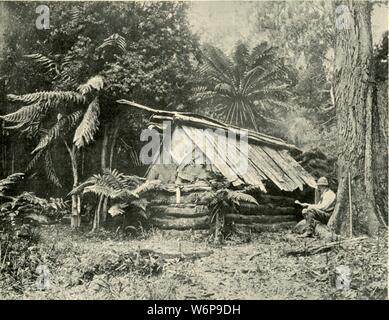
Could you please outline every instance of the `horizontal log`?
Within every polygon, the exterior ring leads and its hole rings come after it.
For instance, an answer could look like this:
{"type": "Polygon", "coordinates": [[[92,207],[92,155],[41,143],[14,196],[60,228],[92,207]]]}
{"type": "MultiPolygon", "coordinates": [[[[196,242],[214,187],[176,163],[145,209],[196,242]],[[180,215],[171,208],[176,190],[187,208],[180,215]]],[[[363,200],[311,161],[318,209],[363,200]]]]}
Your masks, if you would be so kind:
{"type": "Polygon", "coordinates": [[[209,214],[209,210],[207,206],[202,205],[194,206],[190,206],[162,205],[157,206],[149,206],[147,210],[150,210],[152,216],[156,216],[161,217],[165,216],[178,217],[200,217],[205,216],[209,214]]]}
{"type": "Polygon", "coordinates": [[[298,219],[296,216],[292,215],[273,215],[275,216],[267,215],[251,215],[231,214],[227,214],[226,217],[227,221],[232,221],[238,223],[248,223],[246,224],[255,223],[268,223],[285,222],[296,221],[296,224],[298,219]]]}
{"type": "Polygon", "coordinates": [[[182,230],[187,230],[192,229],[196,230],[203,229],[207,229],[209,228],[208,217],[201,217],[197,218],[177,218],[173,219],[157,218],[151,218],[150,221],[152,225],[162,229],[171,230],[169,229],[182,230]]]}
{"type": "MultiPolygon", "coordinates": [[[[181,194],[180,204],[207,204],[209,201],[209,192],[193,192],[185,194],[181,194]]],[[[175,204],[176,204],[176,197],[175,193],[174,195],[168,193],[162,192],[155,192],[153,195],[152,199],[149,200],[151,205],[175,204]]]]}
{"type": "Polygon", "coordinates": [[[296,214],[298,211],[298,209],[293,207],[278,207],[274,205],[267,205],[261,204],[257,206],[253,205],[247,205],[246,203],[246,205],[238,207],[238,211],[240,214],[251,215],[281,215],[296,214]]]}
{"type": "Polygon", "coordinates": [[[192,260],[209,256],[214,253],[213,252],[212,250],[203,251],[183,252],[160,252],[150,249],[140,249],[139,253],[143,256],[150,256],[158,257],[164,259],[169,259],[192,260]]]}
{"type": "Polygon", "coordinates": [[[257,199],[259,203],[269,203],[276,204],[279,206],[283,206],[287,207],[296,205],[294,203],[295,199],[293,198],[288,197],[271,195],[265,194],[261,194],[257,199]]]}
{"type": "Polygon", "coordinates": [[[234,225],[235,227],[244,231],[248,231],[263,232],[272,232],[279,231],[285,229],[291,228],[296,224],[295,220],[290,222],[282,222],[270,224],[260,224],[256,223],[250,224],[235,223],[234,225]]]}
{"type": "MultiPolygon", "coordinates": [[[[181,188],[181,194],[186,193],[197,192],[206,191],[210,191],[212,190],[211,186],[206,182],[200,181],[193,184],[184,184],[180,186],[181,188]]],[[[176,188],[178,187],[174,184],[168,184],[160,186],[160,189],[168,193],[176,193],[176,188]]]]}

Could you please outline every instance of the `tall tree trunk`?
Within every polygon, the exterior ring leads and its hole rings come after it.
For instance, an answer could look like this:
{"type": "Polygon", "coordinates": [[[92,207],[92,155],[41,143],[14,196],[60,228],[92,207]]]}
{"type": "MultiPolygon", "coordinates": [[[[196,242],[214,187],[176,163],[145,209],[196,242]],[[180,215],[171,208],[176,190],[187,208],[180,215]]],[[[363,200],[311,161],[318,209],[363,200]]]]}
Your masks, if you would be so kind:
{"type": "Polygon", "coordinates": [[[110,157],[109,160],[109,168],[112,169],[114,156],[114,152],[116,144],[117,137],[118,135],[119,127],[118,120],[116,120],[115,123],[113,130],[111,141],[110,157]]]}
{"type": "MultiPolygon", "coordinates": [[[[71,218],[71,227],[73,228],[77,228],[80,226],[81,222],[80,216],[81,206],[81,199],[79,195],[72,195],[71,218]]],[[[77,161],[77,149],[75,145],[73,145],[71,149],[65,141],[64,142],[67,149],[71,160],[71,164],[73,177],[73,188],[77,187],[79,182],[78,170],[77,161]]]]}
{"type": "Polygon", "coordinates": [[[373,159],[374,185],[374,189],[378,213],[383,219],[385,224],[388,225],[388,84],[386,80],[385,82],[378,83],[376,93],[376,100],[374,106],[376,106],[373,113],[373,152],[374,156],[373,159]]]}
{"type": "MultiPolygon", "coordinates": [[[[101,168],[103,172],[107,167],[107,156],[109,137],[109,128],[107,125],[104,130],[104,135],[102,143],[101,156],[101,168]]],[[[100,201],[102,202],[100,206],[100,208],[101,222],[105,223],[107,216],[107,204],[108,200],[105,196],[101,196],[100,201]]]]}
{"type": "Polygon", "coordinates": [[[329,222],[329,226],[337,233],[348,234],[350,225],[350,211],[352,216],[354,234],[365,233],[372,235],[376,234],[379,225],[383,221],[377,213],[373,184],[372,150],[373,140],[372,116],[373,112],[372,59],[371,4],[367,1],[359,1],[347,0],[345,1],[336,1],[334,5],[344,5],[348,7],[350,14],[349,24],[336,30],[334,87],[337,116],[338,138],[339,145],[338,152],[338,187],[337,202],[334,213],[329,222]],[[351,200],[349,196],[348,178],[349,173],[351,178],[351,200]]]}

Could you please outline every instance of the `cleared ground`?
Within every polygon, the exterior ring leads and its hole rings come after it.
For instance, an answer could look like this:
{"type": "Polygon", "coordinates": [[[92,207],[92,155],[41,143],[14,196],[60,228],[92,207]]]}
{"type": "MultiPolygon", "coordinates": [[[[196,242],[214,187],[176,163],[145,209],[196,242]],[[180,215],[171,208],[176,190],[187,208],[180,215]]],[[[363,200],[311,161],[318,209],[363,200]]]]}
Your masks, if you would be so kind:
{"type": "Polygon", "coordinates": [[[1,298],[34,299],[387,299],[387,233],[382,233],[380,237],[334,248],[330,251],[310,256],[289,256],[284,253],[292,249],[308,247],[313,244],[319,244],[318,240],[299,240],[289,231],[230,238],[222,247],[215,247],[207,243],[207,236],[198,233],[184,232],[165,232],[157,230],[145,232],[135,238],[125,238],[106,232],[90,234],[86,231],[75,232],[64,226],[50,226],[42,228],[42,238],[39,245],[31,250],[37,251],[37,264],[47,265],[50,273],[47,278],[50,282],[45,290],[37,290],[35,281],[29,280],[22,292],[6,290],[11,284],[2,283],[1,298]],[[337,290],[335,268],[342,265],[349,266],[351,283],[349,290],[337,290]],[[208,256],[196,259],[172,258],[168,254],[208,253],[213,252],[208,256]],[[156,255],[138,254],[148,248],[160,254],[166,258],[156,255]]]}

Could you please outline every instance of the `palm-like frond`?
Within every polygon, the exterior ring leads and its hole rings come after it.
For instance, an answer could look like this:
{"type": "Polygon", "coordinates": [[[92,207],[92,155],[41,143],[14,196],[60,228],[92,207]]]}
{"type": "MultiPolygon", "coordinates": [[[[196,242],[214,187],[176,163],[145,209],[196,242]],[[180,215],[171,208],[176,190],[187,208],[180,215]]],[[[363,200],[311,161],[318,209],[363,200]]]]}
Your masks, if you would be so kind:
{"type": "Polygon", "coordinates": [[[111,170],[106,168],[102,174],[97,174],[92,176],[75,188],[69,193],[70,196],[84,192],[85,193],[91,192],[99,195],[103,195],[113,199],[117,198],[130,199],[134,199],[138,197],[133,189],[137,187],[144,179],[140,177],[134,176],[128,176],[118,172],[116,169],[111,170]]]}
{"type": "Polygon", "coordinates": [[[36,152],[34,156],[27,166],[26,170],[27,172],[31,170],[35,167],[38,162],[44,154],[45,153],[45,149],[40,149],[40,150],[36,152]]]}
{"type": "Polygon", "coordinates": [[[51,142],[67,132],[77,124],[82,115],[82,111],[79,110],[67,116],[61,118],[53,127],[48,130],[47,134],[42,138],[36,147],[32,152],[32,154],[33,154],[49,145],[51,142]]]}
{"type": "Polygon", "coordinates": [[[46,69],[47,72],[51,72],[55,74],[59,74],[59,65],[55,61],[50,58],[38,53],[35,54],[25,55],[26,58],[30,58],[31,59],[39,66],[44,69],[46,69]]]}
{"type": "Polygon", "coordinates": [[[4,179],[0,180],[0,196],[4,195],[4,193],[5,191],[10,189],[11,186],[15,184],[19,180],[24,178],[24,173],[15,173],[8,176],[4,179]]]}
{"type": "Polygon", "coordinates": [[[1,119],[8,122],[13,122],[22,123],[22,124],[30,122],[37,118],[37,117],[41,111],[41,106],[37,103],[29,105],[23,107],[12,113],[6,115],[0,116],[1,119]]]}
{"type": "Polygon", "coordinates": [[[85,13],[82,6],[80,5],[75,5],[77,6],[73,6],[70,11],[71,19],[70,21],[73,25],[78,26],[80,25],[85,16],[85,13]]]}
{"type": "Polygon", "coordinates": [[[93,141],[94,135],[98,129],[99,125],[100,104],[97,96],[95,98],[89,105],[80,124],[76,130],[73,141],[76,146],[80,148],[88,144],[93,141]]]}
{"type": "Polygon", "coordinates": [[[44,168],[48,178],[54,185],[60,188],[62,188],[62,186],[56,173],[51,156],[50,152],[48,151],[45,152],[44,164],[44,168]]]}
{"type": "Polygon", "coordinates": [[[240,202],[246,202],[258,205],[258,203],[255,198],[250,195],[247,194],[239,191],[235,191],[227,190],[226,195],[226,201],[229,201],[234,203],[235,204],[240,205],[240,202]]]}
{"type": "Polygon", "coordinates": [[[248,126],[257,130],[260,122],[266,121],[267,114],[274,114],[272,108],[276,109],[284,106],[290,95],[288,88],[288,78],[282,65],[275,57],[274,49],[264,43],[254,48],[250,54],[247,48],[241,44],[237,46],[232,60],[220,50],[207,45],[204,50],[204,63],[200,68],[194,80],[198,85],[194,87],[191,99],[198,103],[205,104],[212,108],[214,115],[229,123],[240,126],[248,126]]]}
{"type": "Polygon", "coordinates": [[[98,48],[102,49],[109,46],[119,48],[122,52],[126,52],[126,43],[125,38],[116,33],[114,34],[113,34],[104,40],[103,42],[98,48]]]}
{"type": "Polygon", "coordinates": [[[145,182],[133,191],[135,194],[140,195],[150,191],[156,190],[160,189],[159,188],[162,184],[160,180],[154,180],[150,181],[147,181],[145,182]]]}
{"type": "Polygon", "coordinates": [[[89,79],[86,83],[79,86],[77,90],[82,94],[85,95],[94,90],[98,91],[102,89],[104,85],[104,80],[102,76],[97,75],[89,79]]]}
{"type": "Polygon", "coordinates": [[[22,95],[18,95],[8,94],[7,97],[8,100],[13,101],[21,102],[29,104],[44,102],[48,105],[53,104],[64,103],[68,102],[81,103],[85,103],[85,98],[82,94],[72,91],[41,91],[43,92],[38,92],[27,94],[22,95]]]}

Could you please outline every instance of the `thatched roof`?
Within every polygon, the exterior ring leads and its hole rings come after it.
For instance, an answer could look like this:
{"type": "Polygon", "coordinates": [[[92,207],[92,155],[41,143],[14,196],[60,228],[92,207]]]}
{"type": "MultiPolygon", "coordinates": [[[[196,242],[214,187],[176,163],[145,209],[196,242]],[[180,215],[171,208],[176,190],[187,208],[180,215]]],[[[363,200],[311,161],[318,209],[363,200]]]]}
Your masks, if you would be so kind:
{"type": "MultiPolygon", "coordinates": [[[[313,177],[305,171],[297,161],[291,156],[289,152],[301,152],[298,148],[293,145],[287,143],[281,139],[250,130],[248,130],[248,139],[249,143],[248,158],[248,168],[247,172],[242,173],[237,168],[239,164],[233,158],[226,156],[225,151],[219,150],[225,161],[221,163],[217,161],[213,161],[218,171],[222,174],[234,185],[246,184],[255,186],[266,192],[264,181],[270,180],[280,189],[286,191],[292,191],[298,189],[302,190],[305,185],[315,188],[316,183],[313,177]]],[[[153,114],[150,120],[150,125],[157,129],[162,129],[162,125],[163,121],[171,121],[175,124],[175,129],[179,128],[179,136],[175,138],[173,132],[172,149],[171,154],[179,166],[183,160],[180,154],[182,149],[178,144],[182,146],[191,142],[208,157],[212,157],[215,159],[220,155],[207,154],[206,148],[202,145],[202,141],[207,140],[214,144],[212,136],[208,135],[205,129],[214,129],[229,130],[235,132],[238,136],[240,128],[226,124],[204,116],[188,113],[157,110],[122,99],[117,102],[150,112],[153,114]]],[[[235,151],[239,153],[239,147],[235,151]]]]}

